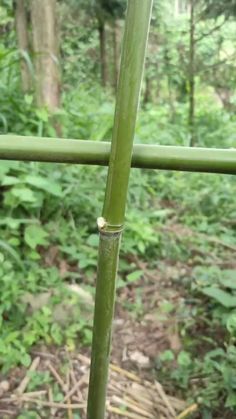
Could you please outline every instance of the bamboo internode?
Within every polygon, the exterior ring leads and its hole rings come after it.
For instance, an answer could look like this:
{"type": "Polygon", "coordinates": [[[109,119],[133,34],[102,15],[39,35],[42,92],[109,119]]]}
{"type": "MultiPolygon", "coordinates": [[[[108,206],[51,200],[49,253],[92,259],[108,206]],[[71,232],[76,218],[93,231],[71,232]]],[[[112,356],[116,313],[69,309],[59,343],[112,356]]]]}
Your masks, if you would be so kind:
{"type": "MultiPolygon", "coordinates": [[[[111,144],[108,142],[101,142],[85,140],[58,139],[34,137],[27,137],[11,135],[0,135],[0,159],[7,160],[37,161],[46,162],[70,163],[107,166],[109,162],[111,144]]],[[[195,148],[176,146],[165,146],[141,144],[134,145],[132,160],[132,167],[148,169],[173,170],[195,172],[202,172],[232,174],[236,174],[236,149],[195,148]]]]}

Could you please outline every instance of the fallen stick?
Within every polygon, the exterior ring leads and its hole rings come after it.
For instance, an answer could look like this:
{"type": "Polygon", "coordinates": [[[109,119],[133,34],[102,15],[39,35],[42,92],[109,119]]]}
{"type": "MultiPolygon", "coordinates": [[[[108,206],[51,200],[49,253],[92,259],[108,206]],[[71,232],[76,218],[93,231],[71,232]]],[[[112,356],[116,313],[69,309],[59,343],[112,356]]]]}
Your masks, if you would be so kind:
{"type": "MultiPolygon", "coordinates": [[[[70,373],[71,381],[74,389],[75,386],[77,386],[77,381],[74,371],[72,362],[71,364],[71,369],[70,373]]],[[[76,392],[77,396],[73,395],[73,398],[78,401],[80,402],[81,400],[81,394],[79,390],[79,387],[76,392]]]]}
{"type": "Polygon", "coordinates": [[[133,412],[142,415],[142,417],[147,418],[153,418],[153,415],[133,403],[134,402],[129,400],[129,399],[124,400],[121,398],[116,396],[112,398],[112,402],[118,404],[119,406],[122,405],[125,407],[131,409],[129,410],[133,410],[133,412]]]}
{"type": "Polygon", "coordinates": [[[58,409],[64,409],[68,410],[68,408],[73,409],[71,410],[80,409],[86,407],[86,405],[85,403],[77,404],[69,404],[45,401],[38,399],[34,399],[29,397],[25,397],[23,395],[21,399],[17,398],[16,401],[20,401],[34,404],[38,404],[42,406],[47,407],[58,409]]]}
{"type": "MultiPolygon", "coordinates": [[[[48,399],[50,403],[53,403],[53,393],[51,387],[49,387],[48,392],[48,399]]],[[[50,408],[52,419],[55,415],[57,410],[56,409],[52,407],[51,410],[50,408]]]]}
{"type": "Polygon", "coordinates": [[[124,376],[130,379],[139,383],[141,383],[141,379],[137,376],[136,375],[125,370],[113,364],[110,364],[110,367],[112,371],[119,373],[119,374],[124,376]]]}
{"type": "Polygon", "coordinates": [[[56,359],[56,356],[50,353],[43,352],[39,351],[32,351],[31,353],[40,357],[41,358],[48,358],[54,360],[56,359]]]}
{"type": "Polygon", "coordinates": [[[109,412],[114,413],[120,416],[123,416],[127,418],[134,419],[143,419],[143,416],[137,415],[133,413],[130,413],[126,411],[123,411],[118,408],[112,406],[108,406],[107,409],[109,412]]]}
{"type": "Polygon", "coordinates": [[[194,405],[189,406],[186,410],[176,417],[176,419],[183,419],[185,418],[192,413],[194,413],[196,410],[197,412],[198,406],[197,404],[192,404],[194,405]]]}
{"type": "Polygon", "coordinates": [[[74,394],[79,388],[84,381],[84,375],[73,387],[66,395],[64,398],[63,402],[66,402],[69,398],[73,396],[74,394]]]}
{"type": "Polygon", "coordinates": [[[25,391],[24,396],[29,397],[31,397],[44,395],[48,392],[45,390],[38,390],[40,391],[26,392],[25,391]]]}
{"type": "Polygon", "coordinates": [[[40,357],[36,357],[33,361],[28,371],[27,370],[27,374],[21,382],[15,391],[16,394],[20,395],[24,393],[31,379],[29,372],[32,372],[36,370],[37,369],[40,362],[40,357]]]}
{"type": "Polygon", "coordinates": [[[67,391],[66,385],[60,376],[55,369],[51,364],[49,361],[48,366],[48,367],[51,373],[56,380],[62,389],[64,393],[65,392],[67,391]]]}
{"type": "Polygon", "coordinates": [[[151,398],[147,398],[140,394],[141,393],[136,393],[135,390],[129,389],[129,387],[126,391],[126,395],[127,394],[131,396],[138,402],[142,403],[142,405],[146,405],[146,407],[151,408],[153,408],[153,399],[150,395],[151,398]]]}
{"type": "Polygon", "coordinates": [[[156,380],[155,382],[155,386],[158,393],[160,397],[161,397],[165,404],[167,409],[168,409],[169,413],[171,414],[173,418],[175,417],[176,413],[174,409],[171,405],[168,399],[168,398],[163,390],[162,386],[156,380]]]}
{"type": "MultiPolygon", "coordinates": [[[[75,376],[74,370],[73,368],[73,364],[71,364],[71,369],[70,374],[71,382],[73,387],[72,387],[73,389],[76,385],[77,387],[77,382],[78,382],[75,376]]],[[[78,389],[76,394],[78,395],[76,396],[73,395],[75,394],[70,395],[76,397],[76,399],[80,399],[82,397],[80,397],[81,395],[79,391],[79,389],[78,389]]],[[[82,400],[77,400],[80,401],[82,400]]]]}
{"type": "Polygon", "coordinates": [[[88,365],[90,365],[90,360],[87,356],[80,354],[78,354],[77,358],[81,361],[87,364],[88,365]]]}
{"type": "MultiPolygon", "coordinates": [[[[67,401],[68,407],[68,419],[73,419],[73,415],[72,410],[70,407],[71,403],[71,399],[69,396],[67,401]]],[[[68,394],[70,387],[70,373],[71,372],[67,371],[66,382],[66,388],[68,394]]]]}

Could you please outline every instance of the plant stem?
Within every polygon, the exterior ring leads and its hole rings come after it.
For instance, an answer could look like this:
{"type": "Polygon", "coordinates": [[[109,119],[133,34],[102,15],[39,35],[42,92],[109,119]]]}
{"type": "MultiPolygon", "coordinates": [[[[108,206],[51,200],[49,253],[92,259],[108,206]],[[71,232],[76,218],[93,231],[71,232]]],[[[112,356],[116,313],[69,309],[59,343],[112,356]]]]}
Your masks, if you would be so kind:
{"type": "Polygon", "coordinates": [[[109,166],[105,198],[104,202],[103,215],[98,221],[100,236],[95,306],[92,352],[87,415],[88,419],[105,419],[105,406],[109,361],[112,324],[115,298],[115,284],[118,261],[120,240],[123,227],[133,144],[134,133],[138,108],[148,33],[152,6],[152,0],[129,0],[126,19],[121,62],[121,68],[118,86],[116,108],[109,166]]]}
{"type": "Polygon", "coordinates": [[[195,122],[195,0],[190,0],[190,32],[189,67],[189,119],[190,141],[190,146],[193,147],[196,141],[195,122]]]}

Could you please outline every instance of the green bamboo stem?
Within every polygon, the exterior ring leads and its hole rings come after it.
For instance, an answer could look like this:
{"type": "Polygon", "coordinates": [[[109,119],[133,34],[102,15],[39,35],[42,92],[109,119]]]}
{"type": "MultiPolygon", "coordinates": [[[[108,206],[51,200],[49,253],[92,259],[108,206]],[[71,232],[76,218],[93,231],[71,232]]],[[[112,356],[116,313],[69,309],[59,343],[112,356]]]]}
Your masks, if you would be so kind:
{"type": "MultiPolygon", "coordinates": [[[[5,160],[11,160],[34,161],[83,164],[107,166],[109,161],[111,144],[108,142],[100,142],[85,140],[56,139],[33,137],[26,137],[10,135],[0,135],[0,159],[5,160]]],[[[220,173],[229,174],[236,174],[236,149],[193,148],[189,147],[148,145],[142,144],[134,145],[132,159],[132,167],[148,169],[171,170],[198,172],[220,173]]]]}
{"type": "Polygon", "coordinates": [[[98,274],[97,278],[94,321],[92,351],[87,415],[87,419],[105,419],[105,404],[109,362],[111,334],[115,296],[115,284],[118,261],[120,240],[123,227],[133,144],[135,126],[140,94],[145,54],[152,7],[152,0],[129,0],[128,4],[122,53],[120,74],[117,93],[117,99],[113,133],[105,198],[104,200],[103,217],[98,219],[98,224],[100,235],[98,266],[98,274]]]}
{"type": "Polygon", "coordinates": [[[111,339],[111,329],[114,309],[116,276],[118,263],[120,239],[120,232],[108,233],[100,232],[99,237],[99,247],[98,264],[94,318],[92,351],[88,400],[87,415],[87,419],[104,419],[105,415],[105,407],[108,373],[111,339]]]}

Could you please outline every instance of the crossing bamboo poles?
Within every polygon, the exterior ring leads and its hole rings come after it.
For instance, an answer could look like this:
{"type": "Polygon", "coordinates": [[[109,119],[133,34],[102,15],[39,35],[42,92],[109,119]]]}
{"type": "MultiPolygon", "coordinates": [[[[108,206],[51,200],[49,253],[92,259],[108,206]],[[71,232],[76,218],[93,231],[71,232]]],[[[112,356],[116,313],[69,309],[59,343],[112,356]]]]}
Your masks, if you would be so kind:
{"type": "Polygon", "coordinates": [[[129,0],[126,19],[122,53],[120,74],[117,95],[117,100],[107,182],[103,212],[103,216],[98,219],[98,225],[100,236],[95,305],[92,351],[87,416],[88,419],[105,419],[105,406],[112,324],[115,298],[115,284],[119,253],[120,240],[123,227],[129,176],[131,163],[134,133],[140,93],[146,47],[152,7],[152,0],[129,0]]]}
{"type": "MultiPolygon", "coordinates": [[[[80,140],[34,137],[27,137],[11,135],[0,135],[0,160],[13,160],[69,163],[108,166],[111,144],[108,142],[100,142],[85,140],[80,140]]],[[[236,149],[195,148],[194,147],[166,146],[139,144],[135,144],[133,150],[132,161],[131,165],[135,168],[184,171],[195,172],[218,173],[229,174],[236,174],[236,149]]]]}

